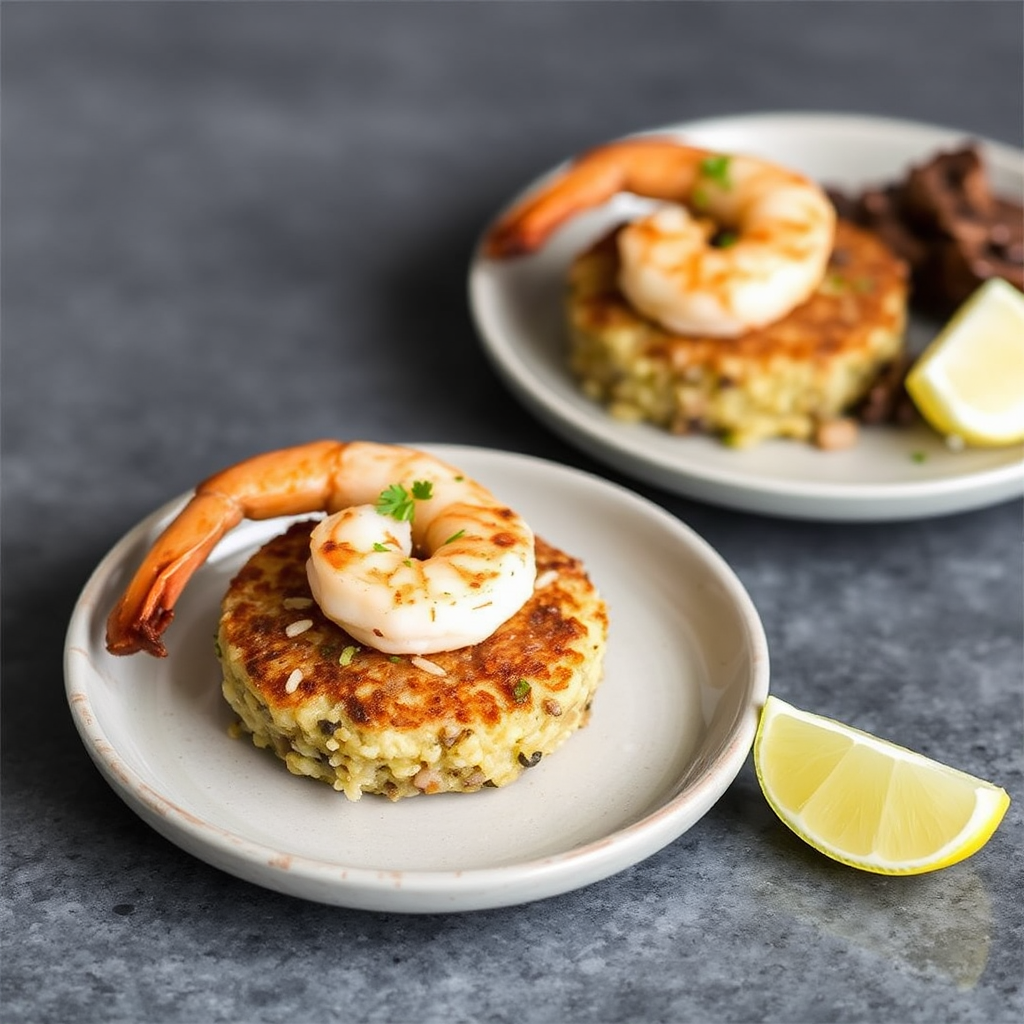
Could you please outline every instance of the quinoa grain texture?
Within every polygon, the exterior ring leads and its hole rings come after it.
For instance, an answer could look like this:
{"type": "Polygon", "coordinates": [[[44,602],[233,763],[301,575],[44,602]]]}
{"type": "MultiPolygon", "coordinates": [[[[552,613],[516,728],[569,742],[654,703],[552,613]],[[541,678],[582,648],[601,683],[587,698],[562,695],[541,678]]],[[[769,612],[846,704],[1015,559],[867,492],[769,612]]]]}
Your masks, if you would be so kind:
{"type": "Polygon", "coordinates": [[[218,640],[225,698],[239,717],[234,731],[250,734],[255,745],[275,753],[292,773],[324,781],[354,801],[366,793],[398,798],[506,786],[553,752],[588,720],[591,703],[601,680],[608,625],[607,608],[578,560],[537,539],[538,586],[524,607],[481,644],[420,657],[388,655],[360,645],[311,603],[305,568],[312,522],[300,522],[262,547],[236,575],[223,601],[218,640]],[[311,623],[300,632],[293,629],[296,606],[311,623]]]}

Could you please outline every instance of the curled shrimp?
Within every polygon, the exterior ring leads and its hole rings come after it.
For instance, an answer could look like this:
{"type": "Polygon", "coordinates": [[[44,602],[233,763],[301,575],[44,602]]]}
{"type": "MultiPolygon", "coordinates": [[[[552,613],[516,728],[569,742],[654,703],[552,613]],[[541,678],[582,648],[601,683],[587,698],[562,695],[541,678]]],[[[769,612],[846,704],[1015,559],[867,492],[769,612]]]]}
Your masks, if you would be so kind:
{"type": "Polygon", "coordinates": [[[140,651],[166,656],[162,635],[170,624],[174,607],[190,577],[206,560],[220,539],[243,520],[316,512],[329,513],[313,530],[307,573],[312,591],[323,612],[360,641],[389,653],[423,654],[467,646],[485,639],[524,604],[532,592],[536,572],[533,533],[519,515],[496,499],[488,489],[432,455],[406,448],[365,442],[320,441],[255,456],[208,478],[154,543],[107,620],[107,649],[120,656],[140,651]]]}
{"type": "Polygon", "coordinates": [[[497,259],[534,252],[569,218],[603,203],[625,191],[667,203],[623,227],[618,236],[621,292],[637,311],[678,333],[730,338],[776,321],[810,297],[822,280],[832,247],[836,212],[824,191],[804,176],[757,158],[716,153],[666,138],[642,137],[612,143],[585,154],[502,217],[484,239],[483,254],[497,259]]]}

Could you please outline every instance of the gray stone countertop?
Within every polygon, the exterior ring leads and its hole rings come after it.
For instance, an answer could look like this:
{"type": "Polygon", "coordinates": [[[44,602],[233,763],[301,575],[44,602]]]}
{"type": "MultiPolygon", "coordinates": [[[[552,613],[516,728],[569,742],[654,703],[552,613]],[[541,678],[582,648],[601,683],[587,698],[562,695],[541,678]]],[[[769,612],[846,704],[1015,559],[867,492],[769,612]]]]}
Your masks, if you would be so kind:
{"type": "Polygon", "coordinates": [[[1020,502],[919,521],[855,524],[801,522],[721,509],[656,490],[593,462],[526,413],[485,360],[468,314],[465,269],[478,231],[500,204],[536,174],[574,152],[626,132],[699,117],[772,110],[842,111],[914,119],[1022,145],[1022,6],[1014,3],[3,4],[3,1018],[5,1022],[401,1021],[856,1021],[861,1022],[1018,1021],[1022,1013],[1022,645],[1020,502]],[[651,857],[601,882],[525,906],[447,915],[407,915],[340,909],[270,892],[205,864],[149,829],[102,779],[77,736],[64,695],[61,646],[77,595],[102,555],[138,520],[212,471],[252,453],[323,436],[466,443],[539,455],[625,483],[688,523],[726,558],[756,602],[770,642],[773,692],[794,703],[863,727],[1003,785],[1015,800],[994,839],[972,859],[935,874],[900,879],[853,872],[818,855],[784,830],[761,798],[750,762],[704,819],[651,857]]]}

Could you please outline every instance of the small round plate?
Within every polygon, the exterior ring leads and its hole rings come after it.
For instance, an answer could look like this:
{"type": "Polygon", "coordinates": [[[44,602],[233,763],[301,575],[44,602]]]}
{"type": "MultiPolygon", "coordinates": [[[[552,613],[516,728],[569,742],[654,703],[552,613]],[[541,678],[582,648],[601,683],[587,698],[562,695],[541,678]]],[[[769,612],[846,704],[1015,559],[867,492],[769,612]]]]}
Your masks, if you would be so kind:
{"type": "Polygon", "coordinates": [[[141,558],[181,501],[156,512],[129,532],[98,566],[77,603],[68,629],[65,658],[67,692],[73,717],[87,750],[113,788],[141,818],[172,842],[218,868],[270,889],[329,904],[393,912],[463,911],[528,902],[586,885],[634,864],[668,844],[699,820],[729,786],[748,754],[768,688],[769,666],[765,634],[749,596],[720,556],[680,521],[632,492],[576,470],[522,455],[455,446],[424,446],[478,479],[523,514],[540,536],[582,559],[609,606],[611,629],[603,679],[589,724],[549,758],[504,789],[390,801],[368,795],[353,804],[321,782],[292,776],[275,757],[227,734],[233,716],[220,694],[220,671],[212,649],[221,596],[246,557],[290,520],[248,521],[225,537],[186,589],[167,637],[168,658],[112,657],[104,649],[105,618],[141,558]]]}
{"type": "MultiPolygon", "coordinates": [[[[633,196],[620,195],[604,206],[573,219],[535,256],[498,262],[475,253],[468,278],[472,312],[486,353],[512,390],[537,417],[582,450],[625,473],[688,497],[753,512],[816,520],[890,520],[928,517],[982,507],[1024,494],[1024,445],[995,449],[951,450],[924,424],[912,429],[877,427],[862,430],[857,448],[827,453],[806,444],[776,439],[739,452],[707,437],[679,437],[647,424],[622,424],[582,394],[568,368],[567,343],[561,308],[566,270],[572,258],[611,225],[647,205],[633,196]]],[[[721,151],[750,153],[791,166],[827,185],[849,190],[891,182],[936,152],[969,141],[967,133],[910,122],[846,115],[787,113],[740,116],[664,127],[657,134],[676,134],[699,146],[721,151]]],[[[1024,189],[1024,152],[996,143],[978,139],[996,193],[1019,199],[1024,189]]],[[[908,340],[916,351],[934,336],[935,325],[913,319],[908,340]]]]}

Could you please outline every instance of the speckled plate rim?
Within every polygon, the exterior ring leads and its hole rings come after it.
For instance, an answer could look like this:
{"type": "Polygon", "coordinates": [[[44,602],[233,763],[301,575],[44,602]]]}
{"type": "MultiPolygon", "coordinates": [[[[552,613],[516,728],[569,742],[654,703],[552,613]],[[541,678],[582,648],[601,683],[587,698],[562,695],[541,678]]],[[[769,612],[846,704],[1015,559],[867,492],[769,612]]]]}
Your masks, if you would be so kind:
{"type": "MultiPolygon", "coordinates": [[[[978,508],[1024,495],[1024,447],[954,452],[923,425],[916,429],[874,428],[863,432],[858,448],[844,452],[823,452],[791,442],[774,440],[748,451],[734,451],[707,437],[674,437],[647,424],[620,424],[580,393],[567,368],[560,308],[563,273],[574,253],[637,206],[633,198],[620,196],[599,210],[576,219],[533,257],[504,263],[485,259],[477,246],[470,265],[468,285],[470,307],[485,353],[516,396],[545,424],[584,451],[627,474],[688,497],[746,511],[811,520],[872,521],[924,518],[978,508]]],[[[910,165],[941,149],[972,139],[981,146],[998,192],[1015,196],[1024,192],[1024,151],[959,130],[912,121],[852,114],[768,112],[692,121],[649,129],[639,134],[677,134],[709,148],[750,152],[785,162],[833,186],[849,188],[891,181],[910,165]]],[[[912,343],[921,346],[935,329],[915,320],[911,330],[912,343]]],[[[557,169],[540,175],[507,204],[506,209],[557,169]]]]}
{"type": "MultiPolygon", "coordinates": [[[[152,772],[140,745],[162,742],[163,728],[122,710],[121,697],[150,686],[174,688],[156,673],[178,656],[168,631],[168,660],[112,658],[102,647],[106,613],[141,553],[185,498],[154,512],[125,535],[100,563],[83,590],[69,624],[65,648],[66,690],[73,719],[88,753],[117,794],[150,826],[187,852],[242,879],[293,896],[351,908],[406,913],[468,911],[529,902],[577,889],[634,865],[679,837],[710,809],[734,779],[749,752],[769,683],[768,647],[759,616],[743,586],[721,557],[686,525],[646,499],[598,477],[534,457],[462,446],[418,444],[473,474],[533,517],[538,533],[572,534],[611,607],[612,629],[607,668],[592,722],[551,758],[548,776],[530,794],[534,773],[493,795],[522,791],[522,801],[541,798],[558,777],[560,758],[573,788],[588,757],[584,744],[606,742],[599,734],[615,716],[635,714],[646,703],[626,688],[645,684],[624,679],[615,631],[650,624],[651,660],[642,673],[643,680],[660,676],[668,707],[651,707],[651,717],[679,712],[671,697],[700,707],[688,750],[682,755],[662,739],[665,764],[652,764],[650,791],[637,794],[635,810],[624,807],[622,821],[586,821],[591,834],[582,843],[566,840],[564,848],[506,863],[424,870],[358,866],[296,852],[284,827],[276,842],[266,843],[220,820],[219,813],[199,813],[174,790],[177,783],[152,772]],[[704,622],[688,625],[656,616],[681,614],[665,596],[669,589],[704,622]],[[626,570],[649,562],[651,576],[663,565],[669,576],[653,581],[650,594],[626,570]],[[633,554],[602,555],[595,548],[617,543],[619,529],[632,538],[633,554]],[[565,509],[584,503],[601,521],[595,528],[574,522],[565,509]]],[[[272,786],[288,786],[289,800],[305,801],[314,793],[343,800],[320,783],[292,777],[276,762],[265,770],[272,786]]],[[[286,519],[245,525],[235,532],[231,557],[239,561],[286,519]]],[[[461,814],[479,794],[375,804],[396,810],[415,806],[424,814],[436,799],[438,812],[461,814]]],[[[229,759],[263,754],[247,743],[229,748],[229,759]]],[[[195,580],[217,564],[219,547],[195,580]]],[[[590,817],[606,812],[594,797],[590,817]]],[[[193,713],[187,705],[170,713],[189,718],[193,713]]],[[[215,621],[216,605],[204,609],[205,619],[215,621]]],[[[197,719],[180,723],[189,732],[201,722],[197,719]]],[[[347,808],[367,807],[368,797],[347,808]]]]}

